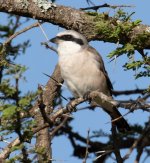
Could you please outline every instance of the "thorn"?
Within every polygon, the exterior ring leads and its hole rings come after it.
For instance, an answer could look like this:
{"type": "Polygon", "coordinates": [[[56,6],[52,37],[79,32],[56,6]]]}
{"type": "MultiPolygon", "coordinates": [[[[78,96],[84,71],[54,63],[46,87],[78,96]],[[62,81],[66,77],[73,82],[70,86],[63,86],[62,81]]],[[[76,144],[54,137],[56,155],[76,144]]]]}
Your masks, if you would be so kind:
{"type": "MultiPolygon", "coordinates": [[[[45,73],[42,73],[45,75],[50,78],[58,84],[58,85],[63,86],[63,84],[59,83],[59,82],[49,75],[45,73]]],[[[69,100],[60,94],[60,95],[64,100],[69,101],[69,100]]]]}

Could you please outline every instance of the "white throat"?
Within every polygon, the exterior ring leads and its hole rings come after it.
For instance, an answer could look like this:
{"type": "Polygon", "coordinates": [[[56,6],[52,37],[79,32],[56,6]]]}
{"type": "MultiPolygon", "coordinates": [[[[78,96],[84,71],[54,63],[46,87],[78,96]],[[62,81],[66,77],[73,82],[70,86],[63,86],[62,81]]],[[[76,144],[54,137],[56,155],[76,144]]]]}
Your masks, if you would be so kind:
{"type": "Polygon", "coordinates": [[[61,55],[70,55],[75,53],[81,50],[82,46],[81,48],[81,45],[78,44],[71,41],[64,41],[60,43],[59,43],[58,47],[57,51],[58,49],[58,54],[61,55]]]}

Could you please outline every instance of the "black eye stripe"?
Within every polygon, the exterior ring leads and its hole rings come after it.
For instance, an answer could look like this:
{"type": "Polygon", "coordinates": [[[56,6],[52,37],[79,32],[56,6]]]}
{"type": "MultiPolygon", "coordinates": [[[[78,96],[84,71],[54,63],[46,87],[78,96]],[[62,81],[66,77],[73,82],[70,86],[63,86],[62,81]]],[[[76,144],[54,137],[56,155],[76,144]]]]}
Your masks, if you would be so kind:
{"type": "Polygon", "coordinates": [[[71,35],[64,35],[62,36],[58,36],[59,39],[69,41],[73,39],[73,36],[71,35]]]}
{"type": "Polygon", "coordinates": [[[76,38],[71,35],[64,35],[62,36],[57,36],[58,39],[66,41],[71,41],[75,42],[80,45],[84,45],[84,41],[83,43],[82,39],[76,38]]]}

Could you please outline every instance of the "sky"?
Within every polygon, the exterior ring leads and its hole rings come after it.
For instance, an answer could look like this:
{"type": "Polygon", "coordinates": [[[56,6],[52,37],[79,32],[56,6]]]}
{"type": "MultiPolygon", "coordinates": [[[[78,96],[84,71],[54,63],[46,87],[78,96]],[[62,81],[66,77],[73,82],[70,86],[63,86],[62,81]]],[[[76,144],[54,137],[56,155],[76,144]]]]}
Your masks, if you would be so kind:
{"type": "MultiPolygon", "coordinates": [[[[16,62],[26,65],[29,68],[25,74],[27,82],[21,80],[20,87],[24,93],[32,90],[36,90],[39,83],[40,84],[45,85],[49,78],[43,75],[43,72],[50,75],[53,71],[58,60],[57,54],[41,46],[41,42],[47,41],[39,28],[35,28],[17,37],[14,41],[14,44],[25,40],[30,39],[32,47],[28,48],[26,54],[19,57],[16,62]]],[[[123,71],[122,65],[128,60],[126,56],[120,57],[114,62],[109,62],[108,54],[118,46],[116,44],[100,42],[98,41],[91,41],[90,44],[102,55],[105,65],[106,69],[113,84],[115,90],[120,90],[140,88],[146,88],[149,84],[149,79],[141,79],[135,80],[134,76],[135,72],[131,71],[123,71]]],[[[110,117],[101,109],[96,109],[95,111],[91,111],[87,110],[79,111],[73,114],[74,121],[71,123],[74,127],[74,131],[79,132],[82,136],[87,137],[87,130],[90,129],[92,133],[92,131],[102,128],[106,133],[110,133],[110,124],[105,124],[110,121],[110,117]]],[[[144,0],[113,0],[102,0],[100,1],[96,0],[92,0],[97,5],[101,5],[107,3],[113,5],[123,5],[123,4],[136,6],[132,8],[125,8],[124,10],[130,13],[135,12],[133,16],[133,20],[141,19],[143,24],[150,25],[149,11],[150,1],[148,0],[142,1],[144,0]]],[[[53,155],[54,159],[59,160],[70,163],[80,163],[81,161],[76,158],[72,157],[72,148],[66,136],[61,136],[63,137],[55,138],[52,145],[53,149],[53,155]]],[[[134,123],[142,124],[149,119],[146,113],[142,111],[137,111],[130,114],[124,117],[126,118],[130,124],[136,124],[134,123]]],[[[76,1],[74,0],[57,0],[55,4],[60,4],[73,7],[77,9],[81,7],[89,7],[85,0],[76,1]]],[[[55,36],[59,32],[65,29],[63,29],[55,25],[55,26],[49,23],[45,23],[42,27],[43,27],[49,39],[55,36]]],[[[63,95],[66,97],[70,97],[71,95],[68,89],[63,88],[63,95]]],[[[114,99],[124,99],[137,98],[137,96],[122,96],[114,99]]],[[[111,15],[114,14],[114,10],[107,8],[109,9],[100,9],[99,12],[109,11],[111,15]]],[[[125,163],[130,163],[134,161],[135,151],[130,159],[125,163]]],[[[20,27],[23,28],[37,21],[35,20],[27,22],[24,27],[20,27]]],[[[86,163],[90,163],[94,157],[90,154],[91,158],[86,163]]],[[[120,109],[121,113],[125,113],[124,109],[120,109]]],[[[99,141],[104,141],[106,140],[100,137],[99,141]]],[[[108,163],[113,160],[108,160],[107,163],[108,163]]],[[[150,162],[149,158],[146,163],[150,162]]],[[[124,150],[122,154],[126,154],[124,150]]],[[[66,102],[63,103],[66,104],[66,102]]]]}

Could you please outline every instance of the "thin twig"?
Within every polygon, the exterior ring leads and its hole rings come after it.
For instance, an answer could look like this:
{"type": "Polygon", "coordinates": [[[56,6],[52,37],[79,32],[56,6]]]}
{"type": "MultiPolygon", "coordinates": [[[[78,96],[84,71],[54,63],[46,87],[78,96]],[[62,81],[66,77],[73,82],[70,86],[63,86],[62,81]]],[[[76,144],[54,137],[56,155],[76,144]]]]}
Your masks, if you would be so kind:
{"type": "Polygon", "coordinates": [[[47,41],[49,40],[48,37],[41,24],[39,20],[38,22],[37,22],[41,30],[47,41]]]}
{"type": "Polygon", "coordinates": [[[38,20],[38,24],[44,36],[45,37],[47,42],[41,42],[43,43],[40,44],[45,46],[45,47],[50,49],[56,52],[57,54],[57,49],[56,49],[53,47],[47,44],[49,43],[46,43],[49,42],[48,36],[47,35],[40,22],[38,20]]]}
{"type": "Polygon", "coordinates": [[[95,10],[96,11],[100,8],[106,8],[107,7],[115,9],[117,8],[126,7],[136,7],[132,5],[133,6],[129,5],[110,5],[106,3],[102,5],[95,6],[84,8],[79,8],[82,10],[95,10]]]}
{"type": "Polygon", "coordinates": [[[112,94],[115,96],[124,95],[139,94],[144,94],[144,91],[145,93],[147,89],[137,89],[139,88],[132,90],[120,90],[122,91],[116,90],[112,90],[112,94]]]}
{"type": "Polygon", "coordinates": [[[94,153],[100,154],[100,155],[96,157],[93,161],[95,161],[102,157],[103,156],[113,152],[115,150],[106,150],[102,151],[99,151],[94,153]]]}
{"type": "Polygon", "coordinates": [[[38,22],[38,25],[40,28],[43,34],[46,39],[46,42],[43,42],[40,44],[45,46],[45,47],[50,49],[58,54],[57,49],[52,46],[48,45],[49,40],[47,35],[42,26],[40,22],[38,20],[37,24],[38,22]]]}
{"type": "Polygon", "coordinates": [[[132,152],[139,144],[139,143],[143,141],[144,143],[144,139],[150,134],[150,120],[147,125],[143,131],[143,132],[139,138],[135,140],[133,144],[130,148],[126,154],[123,158],[123,160],[124,160],[128,159],[132,152]]]}
{"type": "Polygon", "coordinates": [[[90,139],[89,141],[90,138],[89,137],[90,129],[88,129],[87,134],[86,148],[85,156],[83,162],[84,163],[86,163],[86,161],[88,157],[89,151],[88,152],[89,146],[90,139]]]}
{"type": "Polygon", "coordinates": [[[112,123],[112,136],[113,140],[114,154],[115,154],[117,163],[123,163],[123,160],[120,153],[118,146],[119,142],[117,141],[119,141],[118,136],[116,130],[116,125],[115,127],[114,123],[112,123]]]}
{"type": "Polygon", "coordinates": [[[90,4],[94,6],[95,4],[90,0],[86,0],[87,4],[90,5],[90,4]]]}
{"type": "Polygon", "coordinates": [[[58,54],[58,53],[57,49],[52,46],[48,45],[48,43],[47,42],[43,42],[40,44],[45,46],[45,47],[50,49],[58,54]]]}
{"type": "Polygon", "coordinates": [[[26,27],[23,29],[15,33],[6,40],[3,44],[3,46],[5,46],[9,43],[10,43],[12,39],[13,39],[19,35],[35,27],[38,27],[38,22],[37,22],[33,24],[27,27],[26,27]]]}
{"type": "MultiPolygon", "coordinates": [[[[65,86],[61,83],[60,83],[51,76],[45,73],[42,73],[47,76],[57,83],[58,85],[63,86],[65,86]]],[[[68,101],[68,99],[63,96],[60,94],[60,95],[64,100],[68,101]]]]}
{"type": "Polygon", "coordinates": [[[128,159],[131,154],[133,150],[138,144],[141,139],[140,138],[136,140],[135,141],[128,151],[127,154],[123,157],[123,161],[124,160],[128,159]]]}
{"type": "Polygon", "coordinates": [[[63,84],[58,82],[58,81],[51,76],[45,73],[42,73],[45,75],[50,78],[58,84],[56,85],[63,86],[63,84]]]}
{"type": "Polygon", "coordinates": [[[107,122],[104,124],[113,123],[121,119],[130,113],[132,112],[130,111],[127,112],[127,113],[121,116],[119,116],[119,117],[114,119],[109,122],[107,122]]]}
{"type": "Polygon", "coordinates": [[[65,116],[64,120],[56,127],[50,132],[50,134],[51,140],[53,138],[55,134],[59,129],[63,127],[63,126],[70,117],[66,116],[65,116]]]}

